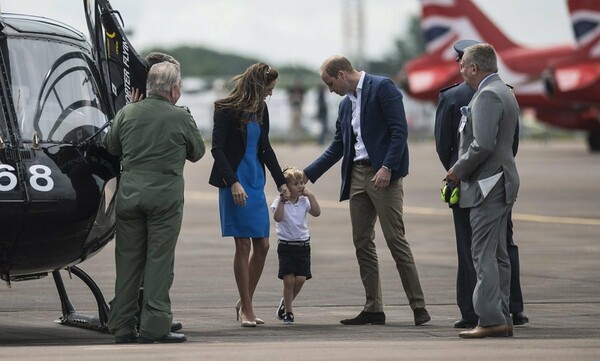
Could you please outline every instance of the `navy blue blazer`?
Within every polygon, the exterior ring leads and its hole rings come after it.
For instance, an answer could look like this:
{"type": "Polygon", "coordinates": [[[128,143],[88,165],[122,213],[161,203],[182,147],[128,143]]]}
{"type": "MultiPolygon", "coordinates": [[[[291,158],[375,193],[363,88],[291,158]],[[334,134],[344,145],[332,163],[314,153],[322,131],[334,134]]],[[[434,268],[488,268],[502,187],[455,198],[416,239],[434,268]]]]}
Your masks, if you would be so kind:
{"type": "MultiPolygon", "coordinates": [[[[365,74],[361,96],[361,112],[360,119],[361,135],[374,170],[378,170],[384,165],[392,171],[391,180],[395,180],[408,174],[409,158],[407,140],[407,125],[401,92],[391,79],[384,77],[365,74]]],[[[331,144],[320,157],[307,167],[304,171],[309,180],[313,183],[343,157],[341,170],[342,180],[340,195],[340,202],[349,198],[351,175],[355,153],[354,146],[356,139],[351,123],[352,117],[352,103],[347,95],[340,102],[335,134],[331,144]]]]}
{"type": "Polygon", "coordinates": [[[475,93],[475,90],[463,82],[443,89],[440,91],[436,113],[434,131],[437,155],[447,172],[458,160],[459,136],[458,130],[462,115],[459,109],[463,106],[467,106],[475,93]]]}
{"type": "MultiPolygon", "coordinates": [[[[215,161],[209,179],[209,184],[220,188],[229,187],[233,184],[238,181],[236,174],[237,169],[246,151],[246,142],[247,136],[246,127],[246,123],[240,122],[240,114],[232,109],[221,109],[214,112],[214,124],[212,136],[212,147],[211,152],[215,161]]],[[[286,182],[280,166],[269,140],[269,117],[268,110],[265,103],[262,124],[260,125],[261,133],[258,148],[258,157],[264,173],[266,164],[278,188],[286,182]]]]}

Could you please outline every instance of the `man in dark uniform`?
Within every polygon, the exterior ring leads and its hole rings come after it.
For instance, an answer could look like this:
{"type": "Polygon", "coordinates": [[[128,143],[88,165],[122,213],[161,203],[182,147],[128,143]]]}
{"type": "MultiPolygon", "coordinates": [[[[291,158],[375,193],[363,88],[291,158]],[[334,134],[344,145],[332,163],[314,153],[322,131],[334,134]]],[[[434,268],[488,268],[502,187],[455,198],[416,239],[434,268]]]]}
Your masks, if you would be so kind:
{"type": "Polygon", "coordinates": [[[116,116],[104,141],[109,153],[122,156],[123,168],[116,202],[116,244],[115,255],[117,275],[115,286],[115,297],[111,303],[111,310],[108,325],[116,343],[182,342],[186,340],[185,335],[170,332],[172,317],[169,292],[173,279],[174,252],[182,221],[184,184],[183,169],[186,159],[195,162],[205,154],[204,141],[190,113],[175,104],[181,95],[181,78],[179,65],[164,61],[151,67],[147,80],[147,99],[126,105],[116,116]],[[144,279],[144,289],[139,332],[139,339],[136,331],[138,307],[138,289],[144,279]]]}
{"type": "MultiPolygon", "coordinates": [[[[440,92],[434,127],[437,154],[445,169],[449,170],[458,159],[459,138],[458,133],[459,124],[461,120],[461,106],[467,106],[476,91],[463,82],[443,89],[440,92]]],[[[471,229],[469,208],[461,208],[457,205],[452,207],[457,245],[458,267],[456,287],[457,303],[461,313],[461,319],[454,323],[454,328],[474,328],[478,323],[478,315],[474,312],[472,296],[477,281],[471,253],[471,229]]],[[[508,218],[507,243],[511,267],[510,310],[514,325],[522,325],[530,321],[523,311],[523,299],[520,284],[520,276],[518,248],[513,241],[513,226],[510,214],[508,218]]],[[[454,44],[454,48],[457,53],[457,62],[461,59],[465,49],[470,46],[480,42],[472,40],[460,40],[454,44]]],[[[518,126],[513,145],[513,154],[516,155],[518,144],[518,126]]]]}

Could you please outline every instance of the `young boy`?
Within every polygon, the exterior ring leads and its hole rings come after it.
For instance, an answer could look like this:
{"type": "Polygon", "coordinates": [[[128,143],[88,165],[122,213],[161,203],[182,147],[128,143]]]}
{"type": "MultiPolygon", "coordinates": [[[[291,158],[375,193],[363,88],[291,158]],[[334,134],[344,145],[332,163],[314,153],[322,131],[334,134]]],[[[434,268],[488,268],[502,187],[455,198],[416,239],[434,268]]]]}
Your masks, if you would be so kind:
{"type": "Polygon", "coordinates": [[[292,303],[300,291],[305,281],[312,277],[310,267],[310,237],[306,218],[308,213],[316,218],[321,214],[320,207],[314,195],[304,184],[304,175],[302,171],[294,167],[287,166],[282,170],[290,192],[288,199],[280,196],[275,199],[271,206],[273,217],[276,222],[276,231],[278,238],[278,248],[279,266],[278,277],[284,281],[283,296],[275,315],[287,325],[294,323],[292,303]]]}

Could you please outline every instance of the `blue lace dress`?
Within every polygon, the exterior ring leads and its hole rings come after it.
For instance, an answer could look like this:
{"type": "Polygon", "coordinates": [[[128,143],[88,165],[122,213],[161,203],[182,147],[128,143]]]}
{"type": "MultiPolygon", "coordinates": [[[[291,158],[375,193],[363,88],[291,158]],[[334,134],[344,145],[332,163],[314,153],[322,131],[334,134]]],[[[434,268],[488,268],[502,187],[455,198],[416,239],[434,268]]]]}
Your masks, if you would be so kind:
{"type": "Polygon", "coordinates": [[[265,181],[265,176],[259,161],[257,150],[261,132],[260,126],[255,120],[247,122],[247,142],[245,154],[237,169],[236,174],[240,183],[248,196],[245,207],[235,205],[230,187],[219,188],[219,207],[222,232],[223,237],[231,236],[236,237],[269,237],[270,226],[268,208],[264,191],[265,181]]]}

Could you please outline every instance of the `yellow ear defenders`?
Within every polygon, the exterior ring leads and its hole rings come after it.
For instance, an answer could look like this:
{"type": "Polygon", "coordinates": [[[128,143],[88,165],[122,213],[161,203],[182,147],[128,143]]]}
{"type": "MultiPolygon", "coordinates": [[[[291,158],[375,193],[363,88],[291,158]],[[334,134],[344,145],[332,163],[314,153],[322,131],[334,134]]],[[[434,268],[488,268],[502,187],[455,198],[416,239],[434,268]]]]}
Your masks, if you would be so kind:
{"type": "Polygon", "coordinates": [[[446,182],[446,184],[442,187],[441,192],[441,201],[448,203],[450,207],[458,205],[460,197],[460,184],[446,182]]]}

